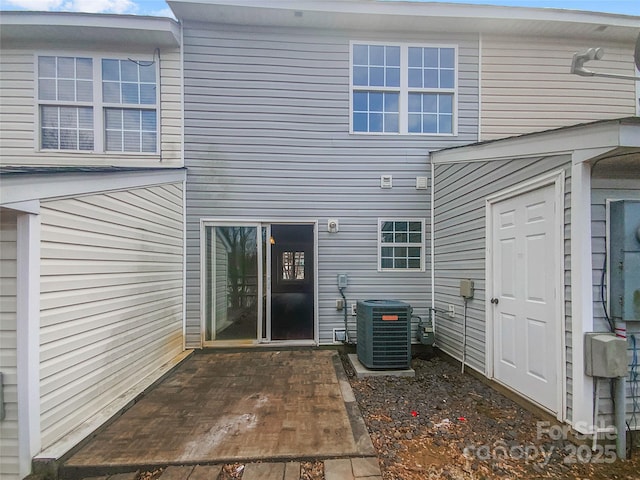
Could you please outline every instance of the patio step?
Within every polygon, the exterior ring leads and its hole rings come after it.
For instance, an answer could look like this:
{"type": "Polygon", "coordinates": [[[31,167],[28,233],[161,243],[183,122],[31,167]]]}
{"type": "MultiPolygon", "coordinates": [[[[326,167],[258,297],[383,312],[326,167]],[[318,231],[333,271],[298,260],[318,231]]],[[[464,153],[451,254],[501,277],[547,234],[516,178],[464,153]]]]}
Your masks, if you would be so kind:
{"type": "MultiPolygon", "coordinates": [[[[324,461],[324,480],[382,480],[380,468],[376,457],[330,459],[324,461]]],[[[242,480],[301,480],[301,462],[260,462],[244,464],[238,472],[242,480]]],[[[217,480],[221,474],[223,466],[219,465],[192,465],[188,466],[168,466],[156,480],[217,480]]],[[[81,480],[137,480],[139,471],[114,474],[91,477],[85,477],[81,480]]]]}

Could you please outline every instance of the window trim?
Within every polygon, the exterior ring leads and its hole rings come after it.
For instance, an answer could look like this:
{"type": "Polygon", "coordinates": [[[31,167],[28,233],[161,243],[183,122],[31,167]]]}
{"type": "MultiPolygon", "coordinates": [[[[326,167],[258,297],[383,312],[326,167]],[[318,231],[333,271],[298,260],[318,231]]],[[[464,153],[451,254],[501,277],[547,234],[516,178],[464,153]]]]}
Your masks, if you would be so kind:
{"type": "Polygon", "coordinates": [[[377,243],[377,266],[378,272],[426,272],[426,219],[417,217],[382,217],[378,218],[377,229],[378,240],[377,243]],[[382,224],[385,222],[419,222],[421,225],[421,241],[419,245],[415,243],[406,243],[406,247],[415,247],[419,246],[420,250],[420,268],[382,268],[382,250],[383,246],[399,246],[396,244],[384,244],[382,241],[382,224]]]}
{"type": "Polygon", "coordinates": [[[33,58],[34,72],[34,149],[36,153],[46,154],[93,155],[119,155],[147,157],[161,157],[161,101],[160,90],[161,80],[159,58],[155,55],[108,51],[100,52],[92,52],[72,50],[67,51],[53,50],[43,50],[35,52],[33,58]],[[43,56],[85,58],[91,58],[93,65],[93,102],[72,102],[40,100],[39,81],[39,58],[43,56]],[[154,104],[116,104],[104,102],[102,92],[103,87],[102,64],[102,59],[109,59],[126,60],[133,59],[137,62],[155,62],[156,86],[156,96],[154,104]],[[92,150],[52,149],[43,149],[42,143],[41,106],[90,106],[93,110],[93,122],[94,144],[92,150]],[[109,108],[148,110],[155,110],[157,127],[155,152],[121,151],[114,151],[106,150],[106,130],[105,111],[109,108]]]}
{"type": "Polygon", "coordinates": [[[392,136],[405,135],[412,136],[453,137],[458,136],[458,125],[459,113],[458,109],[459,83],[459,53],[457,44],[441,43],[397,42],[389,42],[381,40],[350,40],[349,45],[349,135],[372,135],[377,136],[381,135],[392,136]],[[379,87],[367,88],[353,85],[353,49],[356,44],[388,46],[400,46],[400,88],[390,87],[379,87]],[[409,88],[408,83],[408,47],[429,48],[452,48],[454,52],[454,59],[455,71],[453,88],[440,88],[436,89],[426,88],[409,88]],[[354,130],[353,119],[353,91],[399,92],[399,132],[363,132],[354,130]],[[452,133],[432,133],[408,132],[408,97],[411,92],[420,93],[441,93],[453,95],[452,106],[452,133]]]}

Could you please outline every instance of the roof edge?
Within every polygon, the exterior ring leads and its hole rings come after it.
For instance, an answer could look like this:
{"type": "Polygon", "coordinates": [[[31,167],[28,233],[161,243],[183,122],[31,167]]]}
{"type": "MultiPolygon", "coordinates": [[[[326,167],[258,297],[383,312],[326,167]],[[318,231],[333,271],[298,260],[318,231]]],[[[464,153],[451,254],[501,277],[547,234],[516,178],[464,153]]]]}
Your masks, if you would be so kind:
{"type": "MultiPolygon", "coordinates": [[[[0,11],[0,23],[3,33],[3,40],[11,39],[14,31],[21,29],[20,34],[24,33],[23,29],[37,29],[41,28],[65,30],[70,29],[93,29],[101,31],[126,32],[154,32],[159,34],[156,39],[161,38],[163,46],[180,46],[180,25],[175,19],[164,17],[74,12],[12,11],[0,11]]],[[[126,44],[126,36],[120,39],[126,44]]],[[[113,38],[120,38],[118,35],[113,38]]]]}
{"type": "Polygon", "coordinates": [[[552,155],[570,154],[577,150],[585,150],[610,147],[640,147],[640,117],[633,116],[615,119],[602,120],[563,127],[466,145],[447,148],[430,153],[431,162],[436,165],[440,164],[474,162],[518,158],[527,158],[552,155]]]}
{"type": "Polygon", "coordinates": [[[595,24],[605,23],[610,26],[638,28],[638,16],[601,12],[552,8],[467,4],[461,3],[404,1],[356,0],[271,0],[267,3],[262,0],[166,0],[173,12],[180,18],[176,9],[180,10],[191,7],[231,7],[248,9],[277,10],[304,11],[325,13],[405,16],[470,18],[484,20],[496,20],[503,19],[595,24]]]}

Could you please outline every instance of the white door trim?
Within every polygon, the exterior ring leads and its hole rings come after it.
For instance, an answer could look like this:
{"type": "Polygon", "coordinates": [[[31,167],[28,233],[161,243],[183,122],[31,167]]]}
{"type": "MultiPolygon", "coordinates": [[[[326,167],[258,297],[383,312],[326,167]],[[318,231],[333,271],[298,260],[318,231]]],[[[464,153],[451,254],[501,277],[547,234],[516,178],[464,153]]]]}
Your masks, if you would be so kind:
{"type": "Polygon", "coordinates": [[[485,334],[486,343],[485,350],[485,374],[489,379],[494,379],[494,345],[493,341],[494,317],[494,310],[490,301],[493,296],[491,290],[493,283],[493,209],[496,203],[551,185],[555,186],[554,197],[554,229],[557,234],[555,249],[557,257],[555,262],[556,268],[554,275],[556,282],[555,312],[559,320],[557,324],[556,363],[558,375],[557,380],[557,408],[555,412],[557,419],[564,422],[566,415],[566,368],[564,330],[564,207],[564,194],[565,174],[564,170],[557,170],[514,186],[492,195],[486,197],[485,215],[486,245],[485,267],[487,292],[485,302],[486,329],[485,334]]]}

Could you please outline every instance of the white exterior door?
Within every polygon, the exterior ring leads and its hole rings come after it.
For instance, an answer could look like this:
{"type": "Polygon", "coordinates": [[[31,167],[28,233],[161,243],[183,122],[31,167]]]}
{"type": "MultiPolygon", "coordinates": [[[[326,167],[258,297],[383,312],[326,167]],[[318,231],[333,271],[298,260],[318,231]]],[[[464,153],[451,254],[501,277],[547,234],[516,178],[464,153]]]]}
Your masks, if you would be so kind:
{"type": "Polygon", "coordinates": [[[551,411],[558,412],[558,389],[559,321],[556,305],[557,292],[560,287],[557,272],[558,253],[554,203],[555,185],[550,185],[495,203],[492,209],[492,246],[493,296],[491,300],[493,312],[493,363],[495,379],[551,411]]]}

